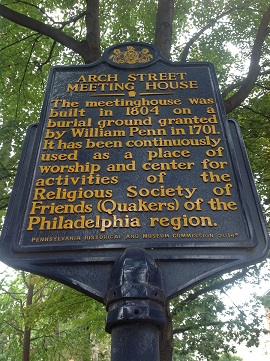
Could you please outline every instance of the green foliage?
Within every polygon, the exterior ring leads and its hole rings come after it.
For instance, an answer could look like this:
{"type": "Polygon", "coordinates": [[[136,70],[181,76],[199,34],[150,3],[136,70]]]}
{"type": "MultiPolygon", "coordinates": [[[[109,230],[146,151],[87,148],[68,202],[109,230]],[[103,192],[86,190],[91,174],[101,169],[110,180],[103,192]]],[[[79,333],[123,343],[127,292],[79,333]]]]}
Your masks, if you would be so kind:
{"type": "Polygon", "coordinates": [[[240,356],[236,356],[231,354],[223,354],[219,359],[218,361],[243,361],[243,360],[240,356]]]}
{"type": "Polygon", "coordinates": [[[1,286],[0,295],[0,316],[1,320],[0,327],[1,335],[0,340],[1,360],[17,360],[21,358],[24,328],[31,328],[31,361],[41,361],[74,359],[78,361],[90,361],[95,353],[104,359],[108,358],[110,345],[109,336],[104,330],[105,310],[103,306],[86,296],[56,282],[47,280],[41,277],[27,274],[20,272],[13,276],[6,274],[1,286]],[[28,283],[34,284],[34,293],[31,305],[26,305],[28,283]]]}
{"type": "Polygon", "coordinates": [[[23,321],[22,314],[24,305],[21,299],[25,297],[24,291],[21,287],[21,281],[16,276],[15,280],[11,275],[5,274],[5,278],[1,281],[0,298],[1,296],[0,307],[0,315],[1,319],[0,326],[0,348],[1,350],[0,355],[0,360],[10,360],[15,359],[21,354],[23,333],[22,334],[23,326],[23,321]]]}
{"type": "MultiPolygon", "coordinates": [[[[45,87],[50,66],[56,64],[79,64],[83,61],[81,57],[52,39],[16,24],[1,17],[0,30],[0,59],[1,63],[0,86],[0,217],[4,215],[8,200],[27,126],[38,121],[45,87]]],[[[268,5],[268,1],[248,0],[244,1],[220,0],[215,2],[191,0],[175,0],[172,49],[173,61],[181,61],[182,53],[189,40],[193,39],[187,55],[187,61],[210,61],[214,63],[221,88],[225,90],[231,85],[243,79],[246,75],[253,44],[260,21],[268,5]]],[[[269,59],[269,36],[264,43],[261,58],[261,74],[254,89],[245,103],[232,114],[241,123],[256,180],[266,208],[269,204],[270,179],[269,174],[269,59]]],[[[140,0],[132,1],[108,1],[100,0],[100,29],[102,50],[113,44],[126,41],[140,41],[154,43],[157,0],[145,1],[140,0]]],[[[84,41],[86,33],[85,18],[85,1],[63,1],[60,6],[58,1],[36,1],[26,2],[9,0],[4,3],[10,8],[54,27],[77,40],[84,41]]],[[[236,91],[237,87],[233,86],[227,97],[236,91]]]]}
{"type": "MultiPolygon", "coordinates": [[[[270,101],[269,93],[266,93],[265,90],[258,86],[254,90],[251,98],[248,103],[235,110],[233,116],[239,121],[243,135],[244,135],[245,143],[248,155],[252,168],[258,191],[261,197],[261,202],[264,206],[265,215],[269,218],[270,214],[270,207],[269,209],[270,201],[270,131],[269,122],[270,116],[269,99],[270,101]]],[[[270,83],[268,79],[264,86],[270,88],[270,83]]]]}
{"type": "Polygon", "coordinates": [[[157,0],[144,1],[138,0],[118,1],[110,0],[108,1],[101,1],[100,5],[101,17],[100,28],[101,26],[101,44],[103,49],[107,48],[107,47],[117,43],[129,41],[139,41],[153,43],[155,34],[155,24],[157,8],[157,0]],[[114,19],[112,23],[108,19],[114,19]]]}
{"type": "Polygon", "coordinates": [[[196,361],[219,361],[222,354],[224,354],[221,360],[231,357],[232,360],[238,344],[248,347],[259,345],[260,338],[266,331],[264,327],[265,313],[261,312],[262,308],[262,300],[255,295],[250,294],[245,301],[239,302],[232,289],[238,287],[238,293],[245,292],[246,285],[257,285],[265,279],[269,279],[269,263],[268,270],[263,278],[263,270],[267,269],[266,265],[254,266],[246,270],[244,275],[237,280],[232,282],[228,282],[230,278],[236,276],[238,272],[205,283],[194,288],[189,292],[173,300],[171,304],[171,313],[173,317],[174,333],[174,353],[173,360],[196,361]]]}
{"type": "MultiPolygon", "coordinates": [[[[91,360],[91,351],[104,352],[100,359],[108,359],[108,336],[103,332],[105,313],[103,306],[66,287],[39,277],[18,274],[4,277],[0,290],[0,360],[20,360],[24,328],[31,327],[32,348],[31,361],[62,360],[72,357],[77,361],[91,360]],[[32,304],[26,307],[27,283],[33,282],[35,291],[32,304]]],[[[38,122],[49,69],[52,64],[81,64],[84,60],[68,48],[46,36],[23,27],[1,17],[0,32],[0,219],[4,217],[26,130],[29,124],[38,122]]],[[[268,0],[217,0],[175,0],[175,6],[172,41],[172,60],[177,61],[210,61],[214,63],[220,85],[226,99],[238,90],[247,73],[253,45],[261,19],[269,4],[268,0]],[[187,55],[182,58],[185,48],[187,55]]],[[[226,307],[224,297],[227,287],[222,292],[214,290],[190,300],[187,293],[171,303],[175,331],[175,360],[191,361],[196,360],[221,361],[238,359],[229,354],[235,350],[231,340],[251,346],[258,344],[259,335],[263,331],[257,313],[259,302],[255,296],[247,305],[226,307]]],[[[236,118],[241,126],[258,190],[264,205],[265,215],[270,216],[270,149],[269,52],[270,39],[269,35],[263,46],[260,62],[261,72],[248,98],[230,115],[236,118]]],[[[116,43],[128,41],[142,41],[154,43],[157,0],[100,0],[100,29],[102,50],[116,43]]],[[[85,15],[86,1],[64,0],[60,3],[55,0],[41,0],[23,1],[5,0],[5,6],[59,29],[76,40],[83,41],[86,35],[85,15]]],[[[252,268],[241,282],[260,282],[259,268],[252,268]]],[[[216,280],[193,289],[194,294],[214,284],[216,280]]],[[[269,298],[262,301],[269,306],[269,298]]]]}
{"type": "MultiPolygon", "coordinates": [[[[19,272],[15,274],[6,272],[2,276],[0,292],[0,360],[6,361],[20,359],[22,350],[23,338],[23,333],[26,327],[31,328],[31,361],[44,361],[73,359],[77,361],[90,361],[98,356],[98,360],[110,360],[110,337],[104,330],[106,312],[103,305],[78,292],[58,283],[36,276],[19,272]],[[31,304],[26,304],[28,289],[31,283],[35,287],[31,304]]],[[[231,284],[227,282],[235,273],[203,284],[173,300],[170,305],[171,314],[173,318],[174,338],[174,361],[209,361],[232,360],[239,360],[232,355],[235,351],[236,344],[251,346],[258,345],[260,335],[264,332],[262,318],[258,313],[261,303],[260,299],[252,295],[241,305],[230,293],[232,287],[242,283],[241,278],[231,284]]],[[[252,267],[245,272],[244,281],[248,280],[250,284],[257,284],[262,276],[259,267],[252,267]]]]}

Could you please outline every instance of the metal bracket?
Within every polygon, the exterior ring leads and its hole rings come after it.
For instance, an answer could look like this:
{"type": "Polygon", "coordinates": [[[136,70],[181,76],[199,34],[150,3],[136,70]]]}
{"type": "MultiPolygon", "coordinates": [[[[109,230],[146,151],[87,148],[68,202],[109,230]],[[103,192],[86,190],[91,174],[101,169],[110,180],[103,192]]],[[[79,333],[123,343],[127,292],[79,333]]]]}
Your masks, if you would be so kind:
{"type": "Polygon", "coordinates": [[[159,338],[160,328],[166,323],[166,297],[163,291],[163,285],[161,271],[158,265],[144,249],[140,248],[127,248],[115,263],[112,269],[110,281],[106,299],[107,311],[106,331],[112,334],[112,361],[121,360],[140,360],[140,361],[152,359],[159,360],[159,338]]]}

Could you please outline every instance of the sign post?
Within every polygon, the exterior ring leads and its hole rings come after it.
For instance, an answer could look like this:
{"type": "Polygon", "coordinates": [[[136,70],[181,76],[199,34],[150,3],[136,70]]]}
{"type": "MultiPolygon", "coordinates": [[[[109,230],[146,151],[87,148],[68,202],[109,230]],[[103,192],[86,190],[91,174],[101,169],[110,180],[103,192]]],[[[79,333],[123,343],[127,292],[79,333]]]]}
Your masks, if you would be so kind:
{"type": "Polygon", "coordinates": [[[111,361],[134,361],[139,360],[144,361],[153,360],[158,361],[160,358],[159,346],[160,340],[160,330],[164,325],[166,321],[166,296],[163,290],[163,282],[160,268],[144,249],[140,248],[128,248],[115,263],[112,269],[109,287],[106,302],[108,312],[106,326],[106,331],[111,333],[111,361]]]}
{"type": "MultiPolygon", "coordinates": [[[[173,298],[188,288],[206,279],[256,262],[266,256],[268,251],[268,236],[238,125],[234,120],[226,118],[213,66],[209,63],[174,63],[163,58],[156,47],[142,43],[125,43],[108,48],[98,62],[90,65],[52,67],[39,123],[31,126],[28,131],[1,239],[1,259],[9,265],[55,279],[79,290],[109,306],[107,329],[114,329],[114,321],[121,324],[120,313],[125,311],[128,318],[140,318],[144,307],[152,314],[162,313],[164,300],[173,298]],[[136,266],[135,260],[126,271],[123,255],[130,260],[138,252],[145,261],[140,260],[141,271],[137,274],[148,274],[150,263],[159,270],[162,285],[148,285],[146,278],[141,282],[128,276],[136,266]],[[110,286],[115,283],[111,277],[119,272],[118,259],[122,259],[123,273],[128,277],[114,286],[120,293],[115,302],[110,286]],[[134,298],[142,297],[131,316],[129,288],[136,290],[134,298]],[[152,295],[152,287],[159,289],[158,293],[162,300],[152,295]],[[145,306],[144,302],[150,302],[155,311],[145,306]],[[121,298],[127,307],[118,306],[121,298]]],[[[163,323],[159,318],[151,328],[163,323]]]]}

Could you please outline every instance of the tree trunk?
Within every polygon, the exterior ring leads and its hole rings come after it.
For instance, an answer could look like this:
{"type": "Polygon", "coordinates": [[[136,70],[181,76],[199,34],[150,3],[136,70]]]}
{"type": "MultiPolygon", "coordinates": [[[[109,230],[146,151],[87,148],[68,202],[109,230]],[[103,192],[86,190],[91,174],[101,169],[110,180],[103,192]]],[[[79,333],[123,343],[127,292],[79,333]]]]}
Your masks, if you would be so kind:
{"type": "Polygon", "coordinates": [[[170,60],[170,55],[172,39],[172,29],[174,9],[174,0],[159,0],[158,5],[158,10],[156,24],[155,40],[155,44],[160,50],[164,57],[170,60]]]}
{"type": "Polygon", "coordinates": [[[166,319],[166,323],[162,331],[161,330],[160,341],[160,361],[170,361],[172,360],[173,348],[173,337],[172,318],[169,309],[169,304],[167,304],[166,319]]]}
{"type": "Polygon", "coordinates": [[[100,37],[99,14],[99,0],[86,0],[87,7],[85,20],[87,32],[86,37],[86,43],[88,48],[87,57],[84,57],[85,63],[92,63],[96,61],[100,58],[101,54],[100,47],[100,37]]]}
{"type": "MultiPolygon", "coordinates": [[[[31,333],[31,327],[30,329],[27,325],[27,322],[25,322],[25,325],[23,342],[22,361],[30,361],[30,351],[31,333]]],[[[27,294],[26,307],[32,304],[33,298],[34,289],[34,285],[31,282],[31,275],[30,278],[30,282],[27,286],[27,294]]]]}

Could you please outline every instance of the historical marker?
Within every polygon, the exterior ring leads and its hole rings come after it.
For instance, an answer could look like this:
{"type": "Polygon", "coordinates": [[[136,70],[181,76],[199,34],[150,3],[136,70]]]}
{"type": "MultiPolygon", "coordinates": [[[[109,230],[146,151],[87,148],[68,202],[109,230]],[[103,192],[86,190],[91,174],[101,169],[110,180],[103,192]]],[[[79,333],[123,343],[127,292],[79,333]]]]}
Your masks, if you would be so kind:
{"type": "Polygon", "coordinates": [[[215,274],[256,262],[267,254],[268,236],[238,126],[235,121],[226,118],[213,66],[209,63],[175,63],[165,60],[154,46],[140,43],[125,43],[107,49],[100,61],[90,65],[52,67],[39,123],[29,128],[1,240],[2,259],[8,264],[57,279],[81,290],[100,300],[104,299],[111,266],[126,248],[137,247],[145,249],[159,264],[163,273],[166,294],[170,298],[191,285],[215,274]],[[181,272],[181,280],[176,277],[181,272]]]}

